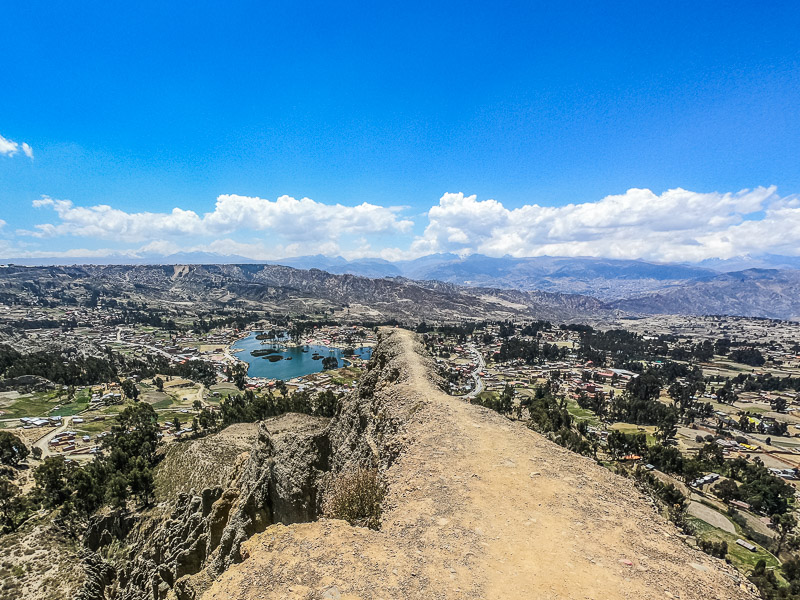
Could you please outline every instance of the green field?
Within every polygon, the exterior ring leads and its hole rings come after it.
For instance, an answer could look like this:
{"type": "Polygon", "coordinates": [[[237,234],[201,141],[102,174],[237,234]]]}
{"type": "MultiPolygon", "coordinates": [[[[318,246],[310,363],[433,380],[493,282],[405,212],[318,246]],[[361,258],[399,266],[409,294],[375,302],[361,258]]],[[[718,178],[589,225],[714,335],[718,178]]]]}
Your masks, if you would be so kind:
{"type": "Polygon", "coordinates": [[[655,430],[655,426],[643,426],[627,423],[621,423],[617,422],[610,426],[609,429],[615,429],[627,434],[632,434],[645,433],[647,437],[647,441],[648,445],[652,445],[656,443],[656,439],[654,435],[655,430]]]}
{"type": "Polygon", "coordinates": [[[150,405],[155,409],[165,409],[170,407],[177,402],[172,398],[164,398],[166,399],[158,400],[150,405]]]}
{"type": "MultiPolygon", "coordinates": [[[[752,552],[736,544],[737,539],[747,539],[742,535],[734,535],[717,528],[697,518],[688,516],[687,520],[693,528],[697,537],[704,540],[717,542],[726,541],[728,548],[728,556],[735,567],[743,573],[748,574],[752,571],[758,561],[762,559],[766,562],[767,568],[774,569],[779,581],[785,583],[780,573],[780,563],[776,557],[758,544],[751,541],[758,551],[752,552]]],[[[740,528],[736,527],[738,532],[740,528]]]]}
{"type": "MultiPolygon", "coordinates": [[[[60,403],[54,392],[37,392],[30,395],[24,395],[11,401],[8,405],[2,408],[3,413],[0,418],[5,418],[38,417],[49,416],[52,409],[60,403]]],[[[66,395],[62,398],[66,401],[66,395]]]]}
{"type": "Polygon", "coordinates": [[[586,421],[589,425],[597,427],[601,425],[600,419],[591,411],[580,407],[575,400],[569,399],[567,405],[567,411],[578,421],[586,421]]]}
{"type": "Polygon", "coordinates": [[[112,425],[116,422],[115,419],[109,418],[102,421],[88,421],[80,424],[76,424],[72,427],[77,433],[95,435],[98,433],[105,431],[110,431],[112,425]]]}
{"type": "Polygon", "coordinates": [[[330,372],[332,376],[332,382],[338,385],[352,385],[361,375],[361,369],[356,367],[346,367],[330,372]]]}
{"type": "Polygon", "coordinates": [[[193,419],[195,415],[191,412],[187,413],[182,413],[179,411],[168,411],[164,412],[158,413],[158,423],[167,423],[172,424],[177,416],[183,428],[191,426],[193,419]]]}

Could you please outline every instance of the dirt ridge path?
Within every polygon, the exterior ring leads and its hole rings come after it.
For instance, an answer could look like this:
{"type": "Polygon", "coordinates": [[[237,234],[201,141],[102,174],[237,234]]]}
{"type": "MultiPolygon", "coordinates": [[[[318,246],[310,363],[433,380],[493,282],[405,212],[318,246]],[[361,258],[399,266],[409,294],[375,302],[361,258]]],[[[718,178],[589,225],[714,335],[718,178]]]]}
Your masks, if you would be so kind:
{"type": "Polygon", "coordinates": [[[390,488],[380,532],[356,528],[334,519],[290,526],[274,525],[244,544],[245,561],[224,572],[204,596],[203,600],[254,599],[317,599],[360,600],[384,598],[455,599],[662,599],[757,598],[751,586],[731,567],[686,545],[675,527],[659,516],[631,482],[491,411],[443,394],[429,379],[426,360],[417,353],[416,339],[410,332],[396,330],[389,334],[402,351],[394,360],[403,374],[396,385],[376,393],[388,394],[409,406],[404,455],[385,473],[390,488]]]}

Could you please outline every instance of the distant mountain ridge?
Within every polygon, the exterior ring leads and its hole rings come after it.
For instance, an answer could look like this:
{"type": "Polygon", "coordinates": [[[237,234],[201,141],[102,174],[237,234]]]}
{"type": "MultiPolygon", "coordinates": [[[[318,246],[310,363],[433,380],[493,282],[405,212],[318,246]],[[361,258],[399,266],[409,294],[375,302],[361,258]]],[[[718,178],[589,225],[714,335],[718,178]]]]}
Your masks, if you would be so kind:
{"type": "Polygon", "coordinates": [[[710,278],[687,283],[674,288],[613,302],[605,306],[630,313],[651,314],[720,314],[790,320],[800,320],[800,270],[749,269],[747,270],[720,274],[710,278]]]}
{"type": "Polygon", "coordinates": [[[88,264],[164,264],[275,264],[301,269],[319,269],[334,274],[349,274],[373,278],[400,277],[417,280],[435,280],[467,286],[588,294],[604,300],[622,299],[636,293],[661,289],[682,282],[713,276],[717,272],[711,269],[679,264],[662,264],[633,260],[604,259],[587,257],[548,257],[515,258],[509,256],[496,258],[475,254],[463,257],[453,254],[434,254],[415,259],[392,262],[377,258],[349,260],[344,258],[315,255],[264,261],[259,261],[235,255],[225,256],[212,253],[194,252],[175,254],[163,257],[132,258],[121,255],[97,259],[89,257],[81,258],[5,259],[9,263],[30,266],[36,265],[57,266],[88,264]]]}
{"type": "MultiPolygon", "coordinates": [[[[558,306],[553,314],[575,315],[575,311],[586,311],[591,317],[616,311],[632,314],[674,313],[679,314],[723,314],[800,320],[800,270],[792,268],[757,268],[729,270],[749,261],[787,266],[800,263],[799,258],[776,256],[748,257],[729,261],[705,262],[721,270],[695,265],[581,257],[498,258],[476,255],[435,254],[412,260],[391,262],[381,259],[348,260],[341,257],[308,256],[265,262],[230,256],[224,257],[210,253],[186,253],[165,257],[155,264],[231,267],[230,260],[237,260],[238,267],[276,265],[302,270],[316,269],[332,275],[361,277],[376,281],[395,281],[397,288],[441,291],[446,289],[448,294],[465,294],[518,305],[558,306]]],[[[139,258],[141,267],[151,263],[139,258]]]]}
{"type": "Polygon", "coordinates": [[[355,320],[380,321],[393,318],[406,322],[431,321],[460,321],[466,319],[546,319],[560,321],[586,321],[606,316],[607,310],[598,299],[574,295],[465,287],[438,281],[418,282],[404,278],[371,278],[346,274],[332,274],[318,269],[302,270],[279,265],[259,264],[235,265],[95,265],[73,266],[8,266],[0,269],[0,296],[7,302],[35,305],[69,298],[72,305],[78,306],[94,293],[117,299],[146,299],[167,306],[194,305],[208,308],[233,307],[266,309],[276,313],[311,314],[333,310],[355,320]]]}

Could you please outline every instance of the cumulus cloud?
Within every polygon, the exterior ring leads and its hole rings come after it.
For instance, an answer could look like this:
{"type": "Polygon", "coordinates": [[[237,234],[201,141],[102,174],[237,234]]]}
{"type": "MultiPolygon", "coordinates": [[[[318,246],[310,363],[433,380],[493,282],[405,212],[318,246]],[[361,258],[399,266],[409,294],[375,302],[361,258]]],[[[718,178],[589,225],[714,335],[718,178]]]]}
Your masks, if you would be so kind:
{"type": "Polygon", "coordinates": [[[88,207],[76,207],[70,200],[57,200],[47,197],[33,201],[33,206],[38,208],[49,207],[55,211],[61,221],[56,224],[47,223],[35,225],[35,230],[20,233],[40,238],[45,238],[68,235],[131,242],[136,242],[164,237],[197,233],[203,224],[201,218],[193,211],[175,208],[169,213],[154,213],[148,212],[130,213],[104,205],[88,207]]]}
{"type": "Polygon", "coordinates": [[[204,223],[210,232],[226,233],[240,229],[268,230],[273,229],[279,230],[286,236],[298,241],[319,239],[320,234],[334,238],[343,233],[351,234],[378,233],[393,231],[408,232],[414,224],[410,221],[398,219],[396,208],[389,208],[367,203],[351,207],[339,204],[328,205],[306,198],[300,200],[287,196],[281,196],[275,202],[260,198],[234,195],[223,195],[218,198],[214,211],[204,216],[204,223]]]}
{"type": "Polygon", "coordinates": [[[512,210],[495,200],[482,200],[459,193],[447,193],[428,213],[429,222],[423,234],[413,241],[410,250],[412,255],[422,255],[434,252],[479,253],[495,256],[594,256],[665,261],[697,261],[712,257],[727,258],[749,252],[772,252],[778,249],[797,254],[800,241],[800,210],[795,197],[779,198],[774,187],[761,187],[734,193],[699,193],[677,188],[658,195],[648,189],[630,189],[624,194],[608,196],[598,201],[554,207],[529,204],[512,210]],[[776,236],[776,232],[785,232],[786,236],[776,236]]]}
{"type": "Polygon", "coordinates": [[[167,213],[144,212],[130,213],[104,205],[85,207],[75,206],[70,200],[58,200],[47,197],[34,201],[33,206],[39,208],[51,208],[59,218],[59,223],[37,224],[32,231],[20,231],[24,235],[43,238],[68,235],[135,242],[181,236],[218,236],[240,231],[273,232],[292,242],[332,242],[344,235],[377,234],[410,231],[414,222],[398,217],[399,209],[366,203],[355,206],[329,205],[305,198],[299,200],[284,195],[273,201],[260,198],[234,195],[223,195],[218,198],[214,210],[201,216],[194,211],[177,208],[167,213]]]}
{"type": "Polygon", "coordinates": [[[282,196],[275,200],[235,195],[219,195],[212,210],[203,214],[177,207],[168,212],[128,212],[105,205],[78,207],[70,201],[45,197],[32,203],[37,207],[53,211],[57,219],[17,233],[34,238],[57,238],[71,236],[114,241],[112,245],[137,244],[130,252],[138,256],[167,255],[182,251],[207,251],[262,260],[312,254],[341,255],[352,259],[376,255],[392,261],[439,252],[479,253],[491,256],[589,256],[660,261],[692,261],[767,253],[800,255],[800,197],[778,195],[775,187],[762,187],[732,193],[700,193],[677,188],[659,194],[647,189],[633,189],[595,201],[555,207],[531,203],[512,209],[493,199],[482,200],[462,193],[447,193],[420,218],[428,220],[421,235],[412,236],[413,221],[401,217],[402,208],[363,203],[353,207],[282,196]]]}
{"type": "Polygon", "coordinates": [[[0,155],[13,156],[18,153],[20,149],[28,158],[33,159],[33,150],[30,145],[24,142],[20,143],[15,142],[0,135],[0,155]]]}

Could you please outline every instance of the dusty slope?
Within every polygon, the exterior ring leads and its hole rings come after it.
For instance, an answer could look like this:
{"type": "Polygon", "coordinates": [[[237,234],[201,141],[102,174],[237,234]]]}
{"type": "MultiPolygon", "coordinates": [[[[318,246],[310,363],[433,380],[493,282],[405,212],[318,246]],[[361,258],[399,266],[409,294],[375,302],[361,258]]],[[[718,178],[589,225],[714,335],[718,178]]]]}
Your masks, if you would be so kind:
{"type": "Polygon", "coordinates": [[[428,382],[423,361],[414,351],[412,335],[401,331],[391,334],[404,351],[388,365],[400,367],[398,382],[375,391],[408,413],[401,457],[386,471],[390,499],[380,532],[351,527],[339,520],[270,527],[244,544],[245,561],[228,569],[203,596],[203,600],[317,598],[365,599],[380,598],[603,598],[754,598],[748,584],[740,584],[738,575],[723,563],[685,545],[672,525],[660,518],[630,482],[496,414],[442,394],[428,382]]]}
{"type": "Polygon", "coordinates": [[[155,472],[156,494],[157,502],[169,501],[174,502],[181,492],[200,491],[206,488],[218,486],[228,487],[230,481],[248,455],[258,435],[258,425],[253,423],[240,423],[229,426],[216,435],[177,444],[169,444],[165,450],[165,457],[157,467],[155,472]]]}

